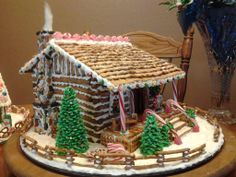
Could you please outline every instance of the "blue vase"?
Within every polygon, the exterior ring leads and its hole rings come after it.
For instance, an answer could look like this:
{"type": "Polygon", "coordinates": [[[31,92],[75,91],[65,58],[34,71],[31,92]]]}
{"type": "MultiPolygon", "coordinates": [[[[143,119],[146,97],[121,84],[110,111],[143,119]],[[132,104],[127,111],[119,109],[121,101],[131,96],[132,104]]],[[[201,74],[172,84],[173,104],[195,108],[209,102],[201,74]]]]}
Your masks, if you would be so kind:
{"type": "Polygon", "coordinates": [[[187,29],[194,23],[195,23],[203,39],[207,54],[211,80],[211,106],[210,113],[226,122],[231,123],[234,121],[230,107],[230,89],[231,83],[236,65],[236,0],[216,0],[212,1],[200,0],[195,0],[192,4],[181,10],[179,13],[178,19],[184,33],[187,33],[187,29]]]}

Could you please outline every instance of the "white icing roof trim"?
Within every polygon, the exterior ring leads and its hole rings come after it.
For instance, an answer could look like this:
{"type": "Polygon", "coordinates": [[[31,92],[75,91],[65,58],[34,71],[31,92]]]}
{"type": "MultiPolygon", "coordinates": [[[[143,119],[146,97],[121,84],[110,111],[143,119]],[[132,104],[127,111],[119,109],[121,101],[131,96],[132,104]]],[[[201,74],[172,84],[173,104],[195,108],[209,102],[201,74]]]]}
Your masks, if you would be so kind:
{"type": "Polygon", "coordinates": [[[4,107],[12,105],[11,104],[11,100],[7,89],[1,74],[0,72],[0,107],[4,107]]]}
{"type": "Polygon", "coordinates": [[[19,73],[22,74],[23,74],[29,71],[38,63],[39,59],[37,58],[43,53],[41,53],[35,56],[30,60],[26,63],[25,64],[24,66],[20,68],[19,73]]]}

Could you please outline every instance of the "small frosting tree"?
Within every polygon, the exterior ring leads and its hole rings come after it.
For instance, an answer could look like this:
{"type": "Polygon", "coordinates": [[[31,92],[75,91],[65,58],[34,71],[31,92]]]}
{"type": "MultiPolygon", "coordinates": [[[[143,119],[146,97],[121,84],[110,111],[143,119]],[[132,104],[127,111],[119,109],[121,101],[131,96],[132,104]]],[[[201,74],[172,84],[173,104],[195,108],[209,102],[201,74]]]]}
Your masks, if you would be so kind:
{"type": "Polygon", "coordinates": [[[169,146],[170,145],[169,134],[169,127],[164,125],[163,127],[159,127],[156,119],[155,116],[151,115],[148,115],[146,121],[145,128],[144,126],[144,131],[142,135],[141,140],[140,150],[142,154],[146,156],[148,155],[152,155],[159,151],[163,150],[163,147],[169,146]]]}
{"type": "Polygon", "coordinates": [[[65,89],[60,109],[60,112],[57,127],[56,142],[56,146],[59,148],[73,149],[74,150],[78,153],[83,153],[87,151],[89,147],[86,130],[84,126],[83,119],[80,113],[80,109],[79,104],[76,98],[76,94],[74,90],[70,87],[65,88],[65,89]]]}
{"type": "Polygon", "coordinates": [[[170,123],[166,123],[168,124],[162,126],[161,130],[162,138],[163,147],[166,147],[170,145],[171,144],[170,137],[170,133],[169,135],[170,129],[173,129],[173,127],[170,123]]]}

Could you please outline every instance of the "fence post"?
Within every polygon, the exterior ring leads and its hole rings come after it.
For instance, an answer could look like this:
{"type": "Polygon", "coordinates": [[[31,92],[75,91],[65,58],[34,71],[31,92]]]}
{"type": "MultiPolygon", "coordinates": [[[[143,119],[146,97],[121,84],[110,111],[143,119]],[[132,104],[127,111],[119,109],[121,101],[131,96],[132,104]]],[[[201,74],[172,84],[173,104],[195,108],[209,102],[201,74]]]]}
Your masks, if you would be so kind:
{"type": "Polygon", "coordinates": [[[200,154],[202,154],[206,153],[205,148],[206,147],[202,148],[200,152],[202,153],[200,154]]]}
{"type": "Polygon", "coordinates": [[[32,153],[36,153],[38,150],[37,145],[37,141],[34,141],[32,144],[32,153]]]}
{"type": "Polygon", "coordinates": [[[25,149],[27,147],[26,138],[22,136],[22,143],[25,149]]]}
{"type": "Polygon", "coordinates": [[[157,157],[157,164],[162,167],[164,167],[164,155],[162,154],[158,154],[157,157]]]}
{"type": "Polygon", "coordinates": [[[49,160],[53,160],[52,153],[53,155],[53,153],[49,147],[50,146],[46,146],[45,149],[46,154],[45,152],[45,158],[49,160]]]}
{"type": "Polygon", "coordinates": [[[134,166],[135,165],[134,160],[134,156],[128,156],[126,157],[125,158],[125,163],[126,167],[125,165],[125,170],[128,170],[132,168],[132,166],[134,166]]]}
{"type": "Polygon", "coordinates": [[[214,142],[218,142],[219,140],[220,130],[219,129],[219,125],[215,125],[216,129],[215,127],[214,134],[214,142]]]}
{"type": "Polygon", "coordinates": [[[75,159],[73,157],[75,152],[73,150],[69,150],[71,151],[67,152],[66,158],[66,162],[65,162],[69,168],[70,167],[72,166],[75,159]]]}
{"type": "Polygon", "coordinates": [[[103,168],[102,163],[103,160],[102,159],[100,156],[95,154],[94,159],[95,157],[94,162],[94,166],[98,169],[102,169],[103,168]]]}
{"type": "Polygon", "coordinates": [[[188,162],[189,160],[189,155],[190,149],[186,150],[183,152],[183,162],[188,162]]]}

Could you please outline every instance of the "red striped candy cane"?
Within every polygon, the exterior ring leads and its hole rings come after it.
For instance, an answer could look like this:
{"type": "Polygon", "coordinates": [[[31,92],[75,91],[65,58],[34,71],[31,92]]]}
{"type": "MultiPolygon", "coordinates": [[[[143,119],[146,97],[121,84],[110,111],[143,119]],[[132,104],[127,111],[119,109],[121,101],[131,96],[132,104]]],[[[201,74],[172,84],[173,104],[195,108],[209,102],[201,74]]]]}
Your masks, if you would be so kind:
{"type": "Polygon", "coordinates": [[[168,99],[166,102],[166,106],[171,109],[176,110],[180,110],[180,111],[185,113],[185,110],[179,105],[177,101],[175,101],[172,99],[168,99]]]}
{"type": "Polygon", "coordinates": [[[135,113],[135,109],[134,100],[134,95],[132,90],[130,89],[129,88],[129,92],[130,106],[130,112],[131,114],[135,113]]]}
{"type": "Polygon", "coordinates": [[[126,151],[123,145],[122,144],[118,144],[117,142],[117,144],[113,143],[107,143],[108,152],[113,153],[122,152],[126,152],[126,151]]]}
{"type": "Polygon", "coordinates": [[[119,103],[120,113],[121,127],[121,131],[125,132],[126,130],[126,116],[125,112],[124,103],[123,92],[121,84],[118,89],[119,103]]]}
{"type": "Polygon", "coordinates": [[[173,79],[172,85],[173,97],[176,102],[178,102],[177,95],[178,94],[177,91],[176,83],[173,79]]]}
{"type": "MultiPolygon", "coordinates": [[[[107,144],[108,152],[111,153],[126,153],[126,151],[123,145],[122,144],[108,143],[107,144]]],[[[115,157],[114,161],[117,160],[124,160],[124,158],[120,157],[116,158],[115,157]]]]}

